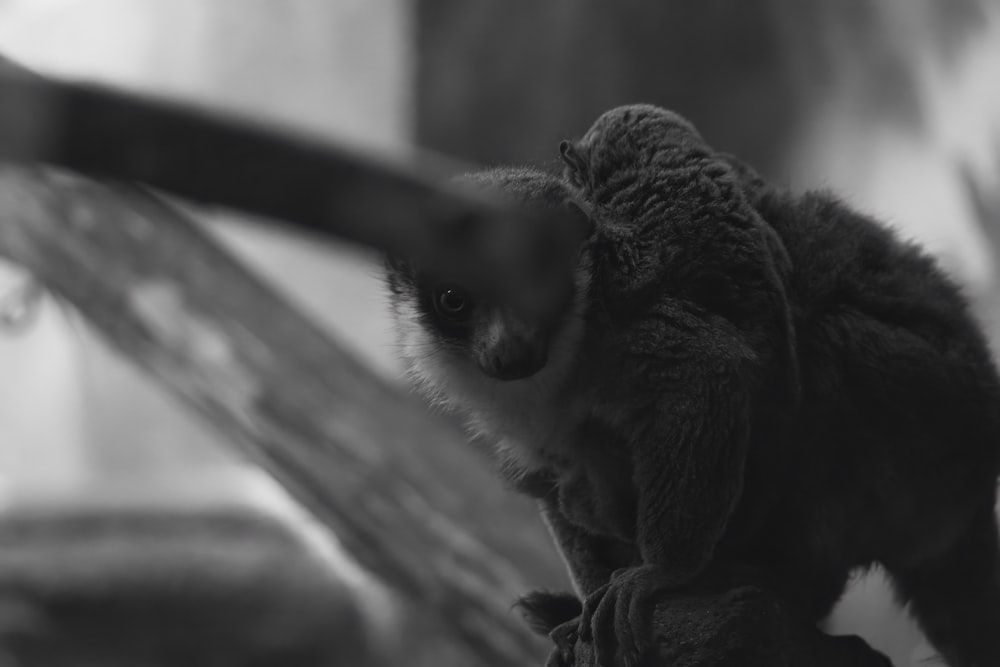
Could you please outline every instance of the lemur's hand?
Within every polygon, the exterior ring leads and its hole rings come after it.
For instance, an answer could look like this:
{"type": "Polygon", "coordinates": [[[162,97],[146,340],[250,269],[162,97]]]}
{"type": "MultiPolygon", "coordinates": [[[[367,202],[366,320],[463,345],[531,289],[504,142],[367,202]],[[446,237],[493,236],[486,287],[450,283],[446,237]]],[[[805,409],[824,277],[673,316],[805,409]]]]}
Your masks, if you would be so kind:
{"type": "Polygon", "coordinates": [[[610,581],[587,598],[579,623],[580,638],[593,644],[594,664],[599,667],[637,667],[657,647],[653,621],[658,601],[682,584],[669,570],[654,564],[616,570],[610,581]]]}

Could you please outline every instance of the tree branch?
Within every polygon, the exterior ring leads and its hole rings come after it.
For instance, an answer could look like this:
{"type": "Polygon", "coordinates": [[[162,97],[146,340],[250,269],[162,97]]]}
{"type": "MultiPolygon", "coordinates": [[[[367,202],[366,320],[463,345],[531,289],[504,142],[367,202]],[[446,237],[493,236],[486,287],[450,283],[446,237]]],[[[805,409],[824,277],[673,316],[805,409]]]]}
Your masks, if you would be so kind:
{"type": "MultiPolygon", "coordinates": [[[[0,57],[0,160],[18,164],[47,164],[102,179],[141,183],[203,205],[224,207],[268,218],[308,233],[366,245],[435,266],[446,264],[461,271],[462,255],[442,249],[441,235],[472,220],[517,215],[485,197],[448,186],[447,177],[465,168],[431,155],[419,155],[418,170],[408,163],[362,155],[323,139],[248,118],[220,114],[194,105],[91,84],[68,82],[36,75],[0,57]]],[[[477,267],[467,267],[466,275],[475,280],[477,267]]]]}

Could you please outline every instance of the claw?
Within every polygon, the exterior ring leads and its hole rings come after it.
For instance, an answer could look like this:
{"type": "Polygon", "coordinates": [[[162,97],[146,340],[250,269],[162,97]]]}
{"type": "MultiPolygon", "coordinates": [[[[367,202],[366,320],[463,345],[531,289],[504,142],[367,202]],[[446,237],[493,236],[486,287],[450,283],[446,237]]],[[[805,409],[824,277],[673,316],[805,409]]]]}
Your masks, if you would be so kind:
{"type": "Polygon", "coordinates": [[[576,618],[554,628],[549,635],[556,647],[564,656],[572,654],[579,635],[579,622],[576,618]]]}
{"type": "Polygon", "coordinates": [[[595,663],[598,667],[615,667],[615,656],[620,643],[619,630],[615,621],[615,611],[618,606],[618,592],[612,583],[602,597],[595,611],[590,625],[593,638],[593,648],[595,663]]]}
{"type": "Polygon", "coordinates": [[[609,583],[601,587],[589,595],[584,602],[584,607],[580,617],[579,627],[580,631],[579,636],[582,641],[587,642],[593,642],[593,619],[596,612],[609,590],[611,584],[609,583]]]}
{"type": "Polygon", "coordinates": [[[578,617],[561,624],[552,630],[549,635],[555,645],[544,667],[572,667],[577,664],[577,647],[579,640],[580,621],[578,617]]]}
{"type": "Polygon", "coordinates": [[[640,588],[634,590],[625,613],[619,615],[620,623],[627,628],[632,641],[630,643],[630,650],[634,657],[636,663],[655,646],[654,627],[654,615],[659,596],[664,590],[660,587],[646,589],[640,588]]]}

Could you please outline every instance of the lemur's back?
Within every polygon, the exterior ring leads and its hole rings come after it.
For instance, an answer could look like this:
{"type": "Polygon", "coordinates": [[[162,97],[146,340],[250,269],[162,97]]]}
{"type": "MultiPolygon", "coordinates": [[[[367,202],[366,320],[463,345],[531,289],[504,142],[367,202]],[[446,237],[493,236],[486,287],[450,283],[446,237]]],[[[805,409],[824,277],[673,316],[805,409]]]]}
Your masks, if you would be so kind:
{"type": "Polygon", "coordinates": [[[986,341],[961,291],[925,252],[915,245],[901,241],[889,228],[853,210],[827,193],[810,193],[798,196],[772,191],[758,196],[754,206],[782,240],[792,265],[787,279],[796,335],[804,401],[794,434],[810,453],[826,452],[807,464],[824,479],[839,467],[862,467],[880,472],[867,478],[877,486],[905,461],[925,463],[927,476],[922,482],[934,486],[936,466],[965,459],[961,465],[972,475],[977,467],[987,477],[996,475],[1000,440],[1000,382],[986,341]],[[812,446],[819,439],[830,445],[812,446]]]}
{"type": "Polygon", "coordinates": [[[885,321],[918,329],[935,338],[953,335],[974,339],[978,346],[982,341],[959,288],[948,278],[931,257],[915,245],[901,241],[889,228],[849,208],[829,194],[814,192],[799,196],[772,192],[760,196],[755,204],[765,221],[777,232],[792,262],[788,296],[793,302],[799,322],[806,325],[810,319],[843,309],[851,309],[885,321]]]}

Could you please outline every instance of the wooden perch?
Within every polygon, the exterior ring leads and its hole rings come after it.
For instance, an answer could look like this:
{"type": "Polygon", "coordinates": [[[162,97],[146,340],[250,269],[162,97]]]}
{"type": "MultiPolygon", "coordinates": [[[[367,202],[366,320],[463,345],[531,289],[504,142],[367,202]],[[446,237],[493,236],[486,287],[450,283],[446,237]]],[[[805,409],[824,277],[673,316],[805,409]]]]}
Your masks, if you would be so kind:
{"type": "Polygon", "coordinates": [[[487,475],[456,429],[430,416],[412,399],[376,377],[229,255],[188,218],[152,195],[134,188],[109,189],[89,181],[44,170],[1,167],[0,172],[0,253],[32,272],[44,284],[71,303],[121,353],[144,368],[250,454],[329,529],[357,561],[441,623],[442,631],[452,633],[472,665],[533,665],[543,651],[510,611],[512,601],[527,588],[509,561],[497,556],[516,535],[496,526],[479,526],[474,534],[459,529],[453,518],[476,501],[475,487],[487,475]],[[467,471],[461,479],[446,478],[420,454],[430,447],[448,446],[467,471]]]}

